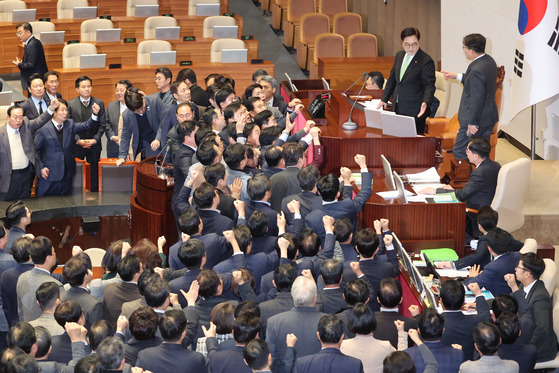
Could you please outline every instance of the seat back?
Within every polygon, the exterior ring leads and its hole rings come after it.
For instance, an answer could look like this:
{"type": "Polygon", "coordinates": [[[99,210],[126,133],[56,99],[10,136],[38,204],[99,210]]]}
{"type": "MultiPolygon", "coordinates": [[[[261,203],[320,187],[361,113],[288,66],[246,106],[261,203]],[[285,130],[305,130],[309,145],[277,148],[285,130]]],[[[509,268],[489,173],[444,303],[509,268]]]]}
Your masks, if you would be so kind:
{"type": "Polygon", "coordinates": [[[544,283],[547,290],[550,295],[550,297],[553,296],[554,289],[556,284],[556,278],[557,266],[553,260],[548,258],[544,259],[545,265],[545,269],[540,278],[544,283]]]}
{"type": "Polygon", "coordinates": [[[32,25],[33,33],[34,37],[40,40],[40,33],[42,32],[46,32],[55,31],[55,27],[54,23],[50,22],[42,21],[35,21],[31,22],[28,22],[32,25]]]}
{"type": "Polygon", "coordinates": [[[356,33],[358,34],[353,34],[348,37],[348,44],[347,57],[378,57],[378,45],[376,36],[368,33],[356,33]]]}
{"type": "Polygon", "coordinates": [[[444,117],[446,116],[450,100],[450,80],[446,79],[445,78],[443,73],[437,71],[435,72],[436,76],[435,87],[436,89],[434,95],[440,102],[440,104],[434,117],[444,117]]]}
{"type": "Polygon", "coordinates": [[[57,19],[73,19],[73,7],[85,7],[89,6],[88,0],[58,0],[57,5],[57,19]]]}
{"type": "Polygon", "coordinates": [[[102,262],[102,260],[106,252],[106,251],[100,248],[90,248],[85,250],[84,249],[84,253],[88,255],[90,257],[91,261],[93,267],[100,267],[102,262]]]}
{"type": "Polygon", "coordinates": [[[196,15],[197,11],[197,4],[220,4],[220,0],[189,0],[188,3],[188,15],[196,15]]]}
{"type": "Polygon", "coordinates": [[[80,30],[80,39],[82,42],[87,41],[96,41],[96,33],[97,29],[110,29],[114,28],[112,21],[107,19],[88,19],[90,20],[85,20],[81,23],[80,30]]]}
{"type": "Polygon", "coordinates": [[[137,51],[137,65],[150,65],[150,57],[151,57],[150,53],[153,51],[172,51],[172,45],[168,41],[160,40],[146,40],[139,43],[137,51]]]}
{"type": "Polygon", "coordinates": [[[95,45],[90,43],[78,43],[74,44],[69,44],[63,47],[63,69],[74,68],[80,68],[80,56],[86,54],[97,54],[97,49],[95,45]]]}
{"type": "Polygon", "coordinates": [[[145,19],[144,25],[144,39],[148,40],[151,39],[155,39],[155,31],[156,27],[173,27],[177,26],[177,21],[175,18],[166,16],[153,16],[145,19]]]}
{"type": "Polygon", "coordinates": [[[333,21],[333,31],[334,33],[342,35],[347,43],[348,37],[353,34],[360,33],[362,32],[362,22],[360,14],[349,12],[344,13],[336,14],[333,21]]]}
{"type": "Polygon", "coordinates": [[[303,15],[308,13],[312,13],[316,12],[315,0],[288,0],[287,13],[287,21],[293,23],[298,23],[303,15]]]}
{"type": "Polygon", "coordinates": [[[246,48],[244,41],[237,39],[218,39],[213,41],[211,45],[211,62],[221,62],[222,56],[222,49],[241,49],[246,48]]]}
{"type": "Polygon", "coordinates": [[[26,2],[19,0],[4,0],[0,2],[0,22],[12,22],[12,11],[19,9],[26,9],[27,7],[26,2]]]}
{"type": "Polygon", "coordinates": [[[213,38],[214,34],[214,26],[236,26],[236,21],[233,17],[225,16],[209,16],[204,19],[203,26],[203,38],[213,38]]]}
{"type": "Polygon", "coordinates": [[[137,162],[133,161],[128,161],[119,166],[116,166],[117,159],[101,158],[98,165],[99,169],[99,192],[130,192],[132,193],[136,191],[136,170],[137,162]]]}
{"type": "Polygon", "coordinates": [[[138,5],[158,5],[158,0],[127,0],[126,11],[126,16],[130,17],[134,17],[135,15],[135,6],[138,5]]]}
{"type": "Polygon", "coordinates": [[[327,15],[318,13],[307,13],[302,16],[300,21],[301,29],[301,39],[305,44],[310,45],[314,45],[315,39],[317,35],[325,33],[329,33],[330,27],[330,21],[327,15]]]}
{"type": "Polygon", "coordinates": [[[341,35],[333,33],[324,33],[316,36],[315,41],[315,46],[314,63],[318,65],[318,58],[323,57],[344,57],[344,39],[341,35]]]}
{"type": "Polygon", "coordinates": [[[535,239],[529,238],[527,239],[526,239],[523,246],[520,251],[521,254],[525,254],[530,252],[532,253],[536,253],[537,251],[537,242],[535,239]]]}
{"type": "Polygon", "coordinates": [[[491,206],[495,210],[499,212],[499,218],[498,227],[510,232],[520,229],[524,222],[523,205],[530,178],[531,161],[525,158],[520,158],[501,167],[498,177],[496,191],[491,206]]]}
{"type": "Polygon", "coordinates": [[[333,21],[333,18],[336,14],[348,12],[347,5],[347,0],[318,0],[318,13],[326,14],[329,17],[330,21],[333,21]]]}

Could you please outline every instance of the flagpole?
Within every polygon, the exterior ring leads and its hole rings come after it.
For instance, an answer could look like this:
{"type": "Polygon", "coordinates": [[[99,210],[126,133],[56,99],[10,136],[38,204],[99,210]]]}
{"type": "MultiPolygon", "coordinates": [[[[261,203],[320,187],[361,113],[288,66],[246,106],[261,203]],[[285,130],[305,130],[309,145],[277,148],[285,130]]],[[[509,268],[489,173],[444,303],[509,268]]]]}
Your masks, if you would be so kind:
{"type": "Polygon", "coordinates": [[[536,105],[534,104],[532,105],[531,106],[531,160],[535,160],[535,156],[536,136],[536,105]]]}

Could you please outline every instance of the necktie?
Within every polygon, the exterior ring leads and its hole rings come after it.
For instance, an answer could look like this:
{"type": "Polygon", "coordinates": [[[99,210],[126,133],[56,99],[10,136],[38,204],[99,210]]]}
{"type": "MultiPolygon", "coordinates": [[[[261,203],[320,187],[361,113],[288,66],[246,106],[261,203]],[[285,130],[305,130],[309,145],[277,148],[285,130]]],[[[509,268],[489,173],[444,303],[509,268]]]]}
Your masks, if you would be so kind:
{"type": "Polygon", "coordinates": [[[57,124],[57,130],[60,131],[62,130],[62,124],[57,124]]]}
{"type": "Polygon", "coordinates": [[[86,101],[82,101],[83,105],[86,107],[88,107],[89,101],[88,100],[86,101]]]}
{"type": "Polygon", "coordinates": [[[400,80],[401,80],[409,64],[410,60],[410,56],[406,53],[406,54],[403,65],[402,66],[400,74],[400,80]]]}
{"type": "Polygon", "coordinates": [[[43,101],[41,101],[43,100],[39,101],[39,114],[40,116],[43,112],[43,101]]]}

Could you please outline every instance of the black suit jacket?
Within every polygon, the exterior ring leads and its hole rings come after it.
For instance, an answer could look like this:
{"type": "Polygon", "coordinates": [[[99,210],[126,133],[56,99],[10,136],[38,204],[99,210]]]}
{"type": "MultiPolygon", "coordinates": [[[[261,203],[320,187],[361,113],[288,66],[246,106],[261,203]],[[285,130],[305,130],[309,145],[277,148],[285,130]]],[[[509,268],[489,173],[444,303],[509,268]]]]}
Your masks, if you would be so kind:
{"type": "Polygon", "coordinates": [[[501,167],[499,163],[495,162],[488,158],[486,158],[471,174],[467,183],[463,189],[454,191],[456,196],[460,201],[465,201],[468,208],[476,209],[476,210],[483,206],[487,206],[491,205],[495,193],[499,171],[501,167]]]}
{"type": "Polygon", "coordinates": [[[498,120],[498,111],[495,99],[495,88],[497,76],[497,66],[493,58],[489,55],[485,54],[470,63],[466,72],[462,77],[463,89],[458,114],[458,120],[461,127],[467,127],[467,125],[475,125],[479,127],[481,133],[485,127],[493,127],[498,120]]]}
{"type": "MultiPolygon", "coordinates": [[[[404,322],[404,329],[406,332],[410,329],[418,329],[418,324],[416,319],[409,317],[402,316],[397,312],[384,312],[380,311],[375,313],[375,318],[377,321],[377,327],[373,334],[376,339],[389,341],[395,349],[397,348],[398,338],[398,333],[394,321],[396,320],[400,320],[404,322]]],[[[408,347],[412,347],[414,343],[409,340],[408,347]]]]}
{"type": "Polygon", "coordinates": [[[244,347],[242,346],[236,346],[230,350],[217,351],[213,349],[208,351],[209,363],[209,370],[213,373],[228,373],[232,372],[239,373],[252,373],[252,370],[245,364],[243,355],[244,347]]]}
{"type": "Polygon", "coordinates": [[[195,83],[190,87],[191,97],[192,102],[193,102],[197,105],[202,106],[209,107],[210,105],[206,91],[205,91],[199,86],[195,83]]]}
{"type": "MultiPolygon", "coordinates": [[[[491,260],[491,255],[489,252],[487,244],[487,235],[484,235],[479,238],[477,247],[474,253],[455,261],[455,265],[456,269],[461,269],[476,264],[480,265],[480,268],[483,269],[485,265],[489,264],[491,260]]],[[[522,242],[516,240],[512,240],[511,247],[511,251],[519,251],[523,246],[522,242]]]]}
{"type": "Polygon", "coordinates": [[[33,36],[31,36],[27,44],[24,48],[24,53],[22,61],[17,65],[21,72],[21,84],[24,91],[28,88],[27,80],[32,74],[37,73],[44,75],[48,70],[43,47],[41,42],[33,36]]]}
{"type": "Polygon", "coordinates": [[[133,337],[126,342],[125,347],[125,362],[135,367],[139,352],[148,348],[159,346],[163,341],[161,338],[156,336],[156,337],[151,339],[145,340],[137,340],[133,337]]]}
{"type": "Polygon", "coordinates": [[[203,355],[197,352],[185,349],[181,345],[165,343],[160,344],[162,345],[145,349],[139,352],[136,366],[155,373],[182,372],[186,370],[190,372],[199,372],[203,373],[208,371],[207,363],[203,355]]]}
{"type": "MultiPolygon", "coordinates": [[[[416,117],[420,111],[421,104],[424,102],[429,106],[434,95],[435,89],[435,66],[433,61],[429,55],[419,49],[410,62],[400,81],[400,74],[401,68],[406,52],[402,50],[396,53],[393,67],[384,89],[382,97],[382,101],[387,102],[391,96],[394,98],[395,112],[399,114],[416,117]]],[[[429,109],[426,110],[428,115],[429,109]]]]}
{"type": "Polygon", "coordinates": [[[279,111],[280,111],[282,115],[286,115],[288,107],[288,103],[286,102],[281,98],[274,96],[273,98],[272,105],[273,107],[277,107],[279,111]]]}
{"type": "Polygon", "coordinates": [[[253,212],[257,211],[261,211],[268,216],[268,227],[267,236],[278,236],[278,231],[277,220],[278,212],[272,208],[264,202],[258,201],[249,201],[245,207],[245,215],[247,220],[253,212]]]}
{"type": "Polygon", "coordinates": [[[511,360],[516,361],[519,365],[519,373],[532,373],[536,362],[537,352],[536,348],[533,344],[523,345],[516,342],[511,344],[501,344],[499,347],[498,354],[501,359],[506,360],[511,360]]]}
{"type": "MultiPolygon", "coordinates": [[[[23,109],[23,113],[25,117],[26,117],[30,120],[38,118],[40,114],[39,113],[32,98],[30,96],[29,98],[22,102],[19,106],[23,109]]],[[[43,95],[43,113],[45,112],[50,104],[50,99],[47,94],[43,95]]]]}
{"type": "Polygon", "coordinates": [[[321,304],[323,308],[323,312],[330,314],[335,314],[343,310],[346,306],[345,300],[343,296],[344,292],[343,288],[340,287],[331,289],[325,288],[318,293],[317,300],[317,304],[321,304]]]}
{"type": "Polygon", "coordinates": [[[340,372],[349,373],[363,373],[363,364],[359,359],[345,355],[338,348],[324,348],[314,355],[306,356],[297,359],[295,365],[293,372],[296,373],[336,373],[340,372]]]}
{"type": "MultiPolygon", "coordinates": [[[[68,335],[65,331],[62,335],[52,337],[52,351],[49,356],[49,360],[52,361],[67,365],[72,359],[72,343],[68,335]]],[[[90,346],[86,344],[85,349],[86,356],[90,353],[90,346]]]]}
{"type": "MultiPolygon", "coordinates": [[[[88,113],[92,112],[92,106],[95,102],[100,108],[98,115],[99,120],[91,128],[76,135],[75,140],[77,141],[81,139],[94,139],[98,142],[94,146],[100,150],[101,150],[101,139],[105,131],[106,123],[105,107],[104,102],[94,97],[90,97],[89,104],[87,108],[88,113]]],[[[82,115],[81,109],[83,105],[79,96],[68,101],[68,117],[73,119],[76,122],[80,122],[87,121],[91,115],[83,116],[82,115]]]]}
{"type": "Polygon", "coordinates": [[[260,339],[265,340],[266,336],[266,330],[267,322],[269,318],[280,313],[285,312],[291,310],[294,306],[292,297],[290,292],[278,292],[276,299],[267,300],[259,304],[260,312],[260,316],[262,323],[262,329],[260,333],[260,339]]]}

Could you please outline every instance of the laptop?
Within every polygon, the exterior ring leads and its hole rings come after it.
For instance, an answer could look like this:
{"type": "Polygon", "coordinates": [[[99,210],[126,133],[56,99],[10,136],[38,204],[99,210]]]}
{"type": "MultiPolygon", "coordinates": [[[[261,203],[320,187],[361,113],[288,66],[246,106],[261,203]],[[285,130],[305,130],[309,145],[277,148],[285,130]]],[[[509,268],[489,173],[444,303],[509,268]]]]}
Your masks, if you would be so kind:
{"type": "Polygon", "coordinates": [[[119,42],[121,37],[121,28],[114,28],[112,29],[97,29],[96,34],[96,42],[119,42]]]}
{"type": "Polygon", "coordinates": [[[84,55],[80,55],[80,69],[95,68],[104,68],[106,65],[106,54],[88,54],[84,55]]]}
{"type": "Polygon", "coordinates": [[[16,9],[12,10],[12,22],[14,23],[27,22],[31,22],[36,20],[36,9],[16,9]]]}
{"type": "Polygon", "coordinates": [[[400,200],[407,204],[408,202],[404,187],[403,182],[399,176],[396,172],[397,171],[393,171],[394,178],[394,182],[396,186],[396,190],[398,191],[398,196],[400,200]]]}
{"type": "Polygon", "coordinates": [[[45,45],[64,44],[65,36],[65,31],[47,31],[43,32],[40,32],[40,40],[43,45],[45,45]]]}
{"type": "Polygon", "coordinates": [[[383,112],[381,113],[382,125],[382,130],[384,135],[399,137],[417,137],[417,132],[414,117],[407,116],[395,114],[387,114],[383,112]]]}
{"type": "Polygon", "coordinates": [[[382,111],[366,107],[364,107],[364,111],[366,120],[366,126],[370,128],[374,128],[381,129],[382,127],[382,122],[381,115],[382,111]]]}
{"type": "Polygon", "coordinates": [[[394,182],[393,174],[392,172],[391,165],[384,155],[382,153],[381,155],[381,159],[385,175],[385,180],[386,188],[389,190],[396,190],[396,186],[394,182]]]}
{"type": "Polygon", "coordinates": [[[156,27],[155,30],[155,39],[158,40],[176,40],[180,39],[180,27],[178,26],[167,26],[165,27],[156,27]]]}
{"type": "Polygon", "coordinates": [[[73,10],[73,18],[76,19],[93,19],[97,17],[97,6],[91,6],[87,7],[74,7],[73,10]]]}
{"type": "Polygon", "coordinates": [[[222,52],[222,58],[221,62],[224,63],[246,63],[248,59],[248,50],[246,49],[223,49],[222,52]]]}
{"type": "Polygon", "coordinates": [[[226,38],[237,39],[238,35],[238,26],[234,25],[236,26],[214,26],[213,29],[213,38],[216,39],[221,39],[226,38]]]}
{"type": "Polygon", "coordinates": [[[13,91],[3,91],[5,92],[0,92],[0,106],[10,106],[12,103],[13,91]]]}
{"type": "Polygon", "coordinates": [[[176,51],[152,51],[150,54],[150,65],[164,66],[171,65],[175,65],[176,63],[176,51]]]}
{"type": "Polygon", "coordinates": [[[199,16],[219,16],[220,14],[220,4],[218,3],[214,3],[210,4],[197,4],[196,15],[199,16]]]}
{"type": "Polygon", "coordinates": [[[145,17],[158,16],[159,14],[159,5],[136,5],[135,8],[135,17],[145,17]]]}

